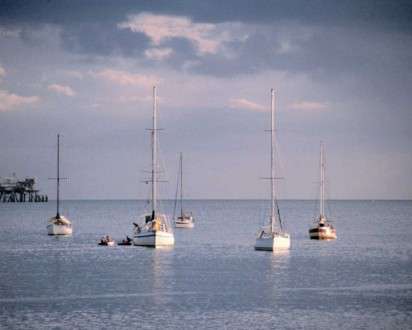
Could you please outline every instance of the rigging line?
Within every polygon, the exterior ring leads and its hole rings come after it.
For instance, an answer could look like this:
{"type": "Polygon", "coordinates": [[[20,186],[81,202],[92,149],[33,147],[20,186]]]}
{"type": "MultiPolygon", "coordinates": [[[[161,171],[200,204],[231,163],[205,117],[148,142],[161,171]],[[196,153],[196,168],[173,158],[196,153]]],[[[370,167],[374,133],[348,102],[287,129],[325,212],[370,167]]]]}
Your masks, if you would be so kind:
{"type": "Polygon", "coordinates": [[[322,169],[322,152],[321,150],[321,154],[318,160],[317,178],[318,176],[319,180],[317,183],[316,188],[317,192],[316,192],[315,196],[319,197],[315,199],[315,204],[314,202],[315,207],[315,211],[314,212],[315,216],[314,221],[318,221],[319,217],[322,213],[322,191],[322,173],[321,175],[322,169]]]}
{"type": "Polygon", "coordinates": [[[280,212],[278,204],[278,200],[277,199],[275,200],[277,211],[277,212],[279,223],[280,230],[283,231],[283,226],[280,214],[280,212]]]}
{"type": "Polygon", "coordinates": [[[319,193],[318,184],[314,185],[314,191],[312,194],[313,197],[311,201],[312,203],[312,213],[313,221],[317,221],[318,217],[317,210],[318,212],[318,201],[319,199],[320,198],[319,193]],[[318,195],[319,197],[318,199],[318,195]]]}
{"type": "Polygon", "coordinates": [[[182,219],[183,217],[183,160],[182,156],[183,157],[182,153],[180,153],[180,198],[181,214],[182,219]]]}
{"type": "Polygon", "coordinates": [[[323,207],[325,208],[325,203],[328,213],[329,216],[332,217],[332,214],[329,201],[330,197],[330,191],[329,186],[330,188],[330,183],[328,178],[326,175],[326,157],[324,152],[323,155],[323,184],[324,188],[323,197],[324,199],[323,204],[324,206],[323,207]]]}
{"type": "Polygon", "coordinates": [[[157,168],[159,175],[160,173],[164,176],[163,177],[167,178],[168,176],[167,168],[165,165],[165,161],[163,155],[164,154],[159,142],[159,138],[157,142],[158,158],[158,170],[157,168]]]}
{"type": "Polygon", "coordinates": [[[60,165],[60,149],[59,151],[60,145],[60,134],[57,134],[57,211],[56,218],[59,218],[59,203],[60,197],[59,199],[60,193],[60,171],[59,169],[60,165]]]}
{"type": "Polygon", "coordinates": [[[322,197],[320,191],[321,180],[321,176],[318,169],[319,169],[321,165],[321,161],[319,157],[318,161],[316,173],[316,177],[320,179],[319,180],[315,182],[314,188],[315,192],[313,194],[314,197],[313,202],[313,221],[317,223],[319,216],[321,212],[320,204],[320,200],[322,197]]]}
{"type": "Polygon", "coordinates": [[[144,210],[145,208],[146,212],[149,212],[150,208],[149,206],[151,203],[151,186],[150,188],[149,184],[150,180],[146,181],[146,196],[144,210]]]}
{"type": "MultiPolygon", "coordinates": [[[[163,155],[162,149],[158,138],[157,142],[158,158],[157,170],[158,170],[159,177],[161,176],[164,181],[162,182],[167,182],[168,175],[167,168],[165,165],[165,161],[163,155]]],[[[159,185],[158,188],[159,193],[158,196],[169,196],[169,189],[164,185],[159,185]]],[[[159,209],[163,209],[164,211],[164,207],[163,198],[159,198],[159,209]]]]}
{"type": "MultiPolygon", "coordinates": [[[[275,141],[275,164],[278,164],[277,169],[277,173],[281,175],[285,167],[282,161],[280,156],[281,152],[280,145],[278,141],[279,140],[278,136],[275,137],[277,137],[275,141]]],[[[279,222],[279,227],[282,232],[283,230],[283,223],[281,218],[279,206],[278,201],[279,200],[275,199],[275,203],[277,211],[277,215],[279,222]]],[[[277,191],[279,194],[279,185],[277,185],[278,191],[277,191]]],[[[280,175],[278,176],[282,177],[284,176],[280,175]]]]}
{"type": "MultiPolygon", "coordinates": [[[[163,178],[165,180],[159,180],[156,182],[167,182],[166,178],[168,177],[167,167],[165,165],[165,161],[163,155],[162,149],[160,144],[159,137],[158,137],[156,142],[157,157],[156,172],[159,176],[163,178]]],[[[157,202],[158,206],[158,211],[161,212],[161,210],[165,210],[164,206],[165,202],[163,198],[158,198],[161,196],[167,196],[168,194],[168,189],[163,185],[159,185],[157,186],[158,196],[157,202]]]]}
{"type": "Polygon", "coordinates": [[[325,194],[326,196],[325,201],[329,216],[329,218],[328,220],[335,218],[334,217],[332,213],[331,204],[329,201],[330,199],[330,192],[329,185],[330,185],[329,181],[325,179],[325,190],[326,190],[325,194]]]}
{"type": "Polygon", "coordinates": [[[180,165],[179,165],[177,177],[176,191],[175,194],[174,202],[173,217],[172,219],[175,219],[176,212],[177,206],[178,195],[179,187],[179,177],[180,165]]]}

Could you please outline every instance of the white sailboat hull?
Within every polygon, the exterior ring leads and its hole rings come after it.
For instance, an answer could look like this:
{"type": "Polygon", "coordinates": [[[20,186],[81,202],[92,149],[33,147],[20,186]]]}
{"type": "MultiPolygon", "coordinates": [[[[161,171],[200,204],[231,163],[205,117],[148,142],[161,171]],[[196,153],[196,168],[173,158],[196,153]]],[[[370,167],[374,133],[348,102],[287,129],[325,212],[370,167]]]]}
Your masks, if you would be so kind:
{"type": "Polygon", "coordinates": [[[289,249],[290,247],[290,236],[287,234],[273,234],[272,237],[268,236],[269,237],[258,237],[256,240],[255,246],[255,250],[274,251],[282,249],[289,249]]]}
{"type": "Polygon", "coordinates": [[[48,224],[47,227],[48,235],[72,235],[72,233],[73,229],[71,225],[64,225],[54,224],[48,224]]]}
{"type": "Polygon", "coordinates": [[[180,217],[175,220],[175,227],[178,228],[194,228],[194,222],[192,217],[184,217],[183,219],[180,217]]]}
{"type": "Polygon", "coordinates": [[[176,221],[175,223],[175,227],[178,228],[185,228],[189,229],[194,228],[194,223],[192,222],[180,222],[176,221]]]}
{"type": "Polygon", "coordinates": [[[173,233],[169,232],[159,231],[143,231],[135,235],[133,239],[133,244],[137,246],[159,247],[166,246],[173,246],[175,242],[173,233]]]}

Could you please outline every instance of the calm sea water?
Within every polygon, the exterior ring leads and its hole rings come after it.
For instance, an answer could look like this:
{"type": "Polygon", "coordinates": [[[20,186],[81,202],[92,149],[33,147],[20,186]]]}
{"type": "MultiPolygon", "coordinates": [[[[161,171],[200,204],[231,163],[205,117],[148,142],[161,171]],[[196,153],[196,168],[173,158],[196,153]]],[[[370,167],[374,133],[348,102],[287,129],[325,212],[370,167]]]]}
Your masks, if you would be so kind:
{"type": "MultiPolygon", "coordinates": [[[[74,235],[70,238],[46,236],[47,219],[54,213],[54,203],[42,204],[0,204],[0,328],[71,328],[214,329],[327,329],[412,329],[412,201],[335,201],[330,203],[338,233],[338,240],[329,242],[310,241],[307,233],[314,211],[314,201],[280,201],[281,212],[292,236],[292,248],[288,253],[280,254],[254,251],[253,246],[256,233],[264,215],[265,201],[187,201],[187,209],[193,212],[197,221],[194,230],[175,230],[176,246],[168,250],[139,247],[97,247],[97,241],[104,233],[120,239],[131,233],[131,224],[144,210],[146,203],[133,201],[67,201],[63,203],[63,213],[74,222],[74,235]]],[[[165,210],[172,210],[173,202],[163,202],[165,210]]]]}

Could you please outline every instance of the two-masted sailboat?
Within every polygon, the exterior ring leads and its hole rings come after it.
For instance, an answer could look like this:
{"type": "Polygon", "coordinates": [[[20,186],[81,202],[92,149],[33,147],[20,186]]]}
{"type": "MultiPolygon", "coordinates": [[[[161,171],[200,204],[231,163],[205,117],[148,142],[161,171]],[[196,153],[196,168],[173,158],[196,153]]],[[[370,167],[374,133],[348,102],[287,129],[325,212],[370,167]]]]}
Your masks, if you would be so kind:
{"type": "Polygon", "coordinates": [[[321,141],[320,154],[320,189],[319,210],[319,214],[315,220],[315,226],[309,230],[309,234],[311,239],[327,240],[336,239],[337,235],[336,234],[336,230],[328,221],[325,214],[325,188],[324,190],[325,182],[325,171],[324,150],[324,146],[321,141]]]}
{"type": "Polygon", "coordinates": [[[159,172],[157,155],[158,147],[157,136],[158,132],[157,123],[157,104],[156,87],[153,87],[153,113],[151,135],[151,151],[152,160],[151,177],[149,181],[151,185],[151,212],[147,214],[143,215],[143,224],[135,224],[133,241],[133,245],[155,247],[166,246],[170,246],[174,245],[174,238],[173,229],[166,215],[159,212],[158,207],[157,193],[158,175],[159,172]]]}
{"type": "MultiPolygon", "coordinates": [[[[175,227],[178,228],[193,228],[194,226],[194,219],[192,214],[190,213],[185,213],[183,209],[183,156],[181,152],[180,155],[179,170],[180,186],[179,183],[179,178],[178,181],[177,190],[179,190],[179,185],[180,187],[180,214],[175,220],[175,227]]],[[[177,197],[176,200],[177,202],[177,197]]]]}
{"type": "Polygon", "coordinates": [[[261,228],[256,239],[255,248],[257,250],[275,251],[281,249],[286,249],[290,248],[290,235],[284,231],[276,198],[275,181],[276,180],[275,173],[275,97],[274,90],[271,88],[271,131],[270,129],[271,137],[271,161],[270,159],[271,174],[269,178],[271,190],[271,208],[269,225],[267,225],[261,228]]]}
{"type": "Polygon", "coordinates": [[[55,179],[57,183],[57,189],[56,193],[57,197],[56,199],[57,205],[57,210],[56,215],[49,219],[47,227],[48,235],[71,235],[73,230],[71,222],[67,218],[60,214],[60,180],[63,178],[60,178],[60,136],[58,133],[57,138],[57,176],[55,179]]]}

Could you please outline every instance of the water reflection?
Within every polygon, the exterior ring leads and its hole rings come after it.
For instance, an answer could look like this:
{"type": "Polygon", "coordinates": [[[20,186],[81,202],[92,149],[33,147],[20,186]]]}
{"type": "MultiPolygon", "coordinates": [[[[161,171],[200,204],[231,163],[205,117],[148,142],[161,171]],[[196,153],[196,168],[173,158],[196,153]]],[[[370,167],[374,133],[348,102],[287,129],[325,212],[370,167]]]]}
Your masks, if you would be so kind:
{"type": "Polygon", "coordinates": [[[271,303],[271,304],[275,304],[282,300],[281,296],[283,295],[282,289],[289,286],[290,284],[288,273],[289,266],[290,262],[290,249],[280,249],[272,252],[269,256],[269,260],[268,266],[269,272],[266,278],[269,296],[268,299],[271,303]]]}
{"type": "Polygon", "coordinates": [[[151,273],[151,279],[152,303],[156,305],[171,303],[172,295],[168,294],[172,291],[172,283],[174,274],[172,265],[173,251],[173,247],[164,247],[152,249],[151,273]]]}
{"type": "Polygon", "coordinates": [[[285,268],[287,268],[289,264],[290,258],[290,250],[288,249],[284,249],[280,250],[277,250],[270,253],[268,257],[269,261],[269,265],[270,273],[273,274],[279,274],[284,272],[285,268]]]}
{"type": "MultiPolygon", "coordinates": [[[[277,249],[279,250],[272,251],[272,256],[275,257],[289,257],[290,253],[290,249],[277,249]]],[[[281,258],[280,258],[281,260],[283,259],[281,258]]]]}
{"type": "Polygon", "coordinates": [[[59,296],[60,294],[60,290],[62,287],[62,263],[61,259],[62,257],[60,253],[56,251],[53,251],[53,266],[51,270],[51,274],[49,274],[52,285],[54,295],[59,296]]]}

